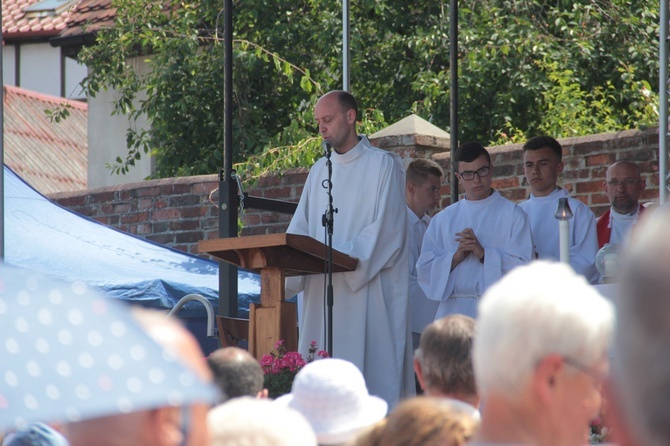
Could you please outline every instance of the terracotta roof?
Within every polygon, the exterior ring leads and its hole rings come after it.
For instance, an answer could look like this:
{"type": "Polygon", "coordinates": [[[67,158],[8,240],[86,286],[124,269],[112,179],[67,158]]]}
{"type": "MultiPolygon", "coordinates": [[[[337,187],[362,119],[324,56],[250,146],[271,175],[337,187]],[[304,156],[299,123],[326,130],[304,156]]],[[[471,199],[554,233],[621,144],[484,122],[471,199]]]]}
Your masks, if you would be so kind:
{"type": "Polygon", "coordinates": [[[114,23],[114,19],[117,9],[112,7],[112,0],[81,0],[73,10],[66,29],[60,33],[59,37],[71,37],[89,33],[102,28],[111,27],[114,23]]]}
{"type": "Polygon", "coordinates": [[[4,86],[4,160],[6,164],[32,186],[43,194],[87,189],[87,104],[46,95],[11,86],[4,86]],[[46,109],[51,109],[66,102],[70,104],[70,116],[59,123],[52,123],[44,113],[46,109]]]}
{"type": "Polygon", "coordinates": [[[66,23],[70,17],[72,8],[77,2],[77,0],[69,1],[64,0],[59,2],[54,1],[55,8],[50,11],[38,11],[30,12],[25,10],[41,1],[42,0],[2,0],[2,34],[3,40],[15,38],[48,37],[57,35],[66,28],[66,23]]]}

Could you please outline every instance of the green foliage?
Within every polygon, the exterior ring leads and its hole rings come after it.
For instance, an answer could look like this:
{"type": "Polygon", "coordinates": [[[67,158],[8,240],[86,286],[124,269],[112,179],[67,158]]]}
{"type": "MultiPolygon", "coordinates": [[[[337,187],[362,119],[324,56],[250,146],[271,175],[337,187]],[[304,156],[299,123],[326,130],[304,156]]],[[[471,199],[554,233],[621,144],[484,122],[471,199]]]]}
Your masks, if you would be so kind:
{"type": "MultiPolygon", "coordinates": [[[[501,143],[519,141],[542,132],[560,137],[655,125],[658,77],[658,2],[647,0],[562,0],[551,2],[536,0],[475,0],[459,8],[459,139],[501,143]]],[[[142,155],[156,155],[156,177],[217,172],[222,165],[223,125],[223,54],[220,0],[171,0],[157,3],[144,0],[113,0],[118,14],[114,28],[98,34],[96,45],[83,50],[79,58],[93,69],[83,85],[91,96],[108,87],[118,90],[115,112],[139,121],[128,130],[129,154],[111,167],[118,173],[126,172],[142,155]],[[149,70],[138,72],[135,61],[146,58],[149,70]],[[148,129],[140,123],[143,116],[151,125],[148,129]]],[[[234,5],[234,162],[246,178],[292,167],[310,165],[321,153],[311,110],[318,95],[341,86],[341,2],[321,0],[235,0],[234,5]]],[[[362,0],[351,3],[351,89],[362,107],[375,111],[363,118],[361,132],[401,119],[412,111],[447,130],[450,122],[449,1],[362,0]]]]}
{"type": "MultiPolygon", "coordinates": [[[[297,116],[283,131],[271,140],[260,154],[251,156],[243,162],[235,164],[234,168],[245,184],[254,184],[259,178],[268,173],[277,173],[281,175],[285,170],[298,166],[311,166],[323,153],[320,137],[315,136],[315,131],[310,123],[312,119],[311,111],[305,111],[297,116]]],[[[379,110],[368,109],[362,111],[358,127],[359,132],[363,134],[371,134],[386,127],[383,115],[379,110]]],[[[317,97],[313,97],[312,101],[316,101],[317,97]]]]}

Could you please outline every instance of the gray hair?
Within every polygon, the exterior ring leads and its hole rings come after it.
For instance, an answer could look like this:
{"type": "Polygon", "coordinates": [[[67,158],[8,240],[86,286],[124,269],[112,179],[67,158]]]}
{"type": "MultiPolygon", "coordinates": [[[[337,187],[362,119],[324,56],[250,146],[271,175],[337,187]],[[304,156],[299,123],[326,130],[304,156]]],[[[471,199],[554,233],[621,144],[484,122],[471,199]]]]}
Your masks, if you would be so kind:
{"type": "Polygon", "coordinates": [[[621,274],[621,288],[616,300],[617,310],[617,326],[614,343],[614,357],[612,363],[613,383],[625,418],[630,421],[630,427],[639,442],[648,446],[670,444],[670,323],[670,238],[667,233],[670,222],[670,208],[661,207],[642,220],[634,230],[629,248],[625,251],[621,274]]]}
{"type": "Polygon", "coordinates": [[[614,306],[596,291],[586,280],[565,264],[543,261],[535,261],[528,265],[517,267],[486,291],[479,305],[479,318],[473,348],[474,369],[478,388],[484,399],[489,391],[496,390],[513,399],[520,395],[538,364],[544,358],[553,354],[568,356],[590,366],[605,357],[612,333],[614,321],[614,306]]]}

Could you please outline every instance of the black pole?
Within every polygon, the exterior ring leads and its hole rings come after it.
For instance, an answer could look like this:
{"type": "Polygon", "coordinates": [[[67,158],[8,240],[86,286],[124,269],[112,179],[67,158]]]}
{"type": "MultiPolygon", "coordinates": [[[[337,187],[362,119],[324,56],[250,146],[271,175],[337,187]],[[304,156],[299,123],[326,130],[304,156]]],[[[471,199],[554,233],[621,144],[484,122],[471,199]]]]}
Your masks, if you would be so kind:
{"type": "Polygon", "coordinates": [[[451,0],[450,5],[450,73],[451,77],[450,92],[450,151],[451,159],[449,176],[451,187],[451,202],[452,204],[458,201],[458,186],[455,166],[453,161],[455,151],[458,146],[459,135],[458,132],[458,0],[451,0]]]}
{"type": "Polygon", "coordinates": [[[322,145],[327,162],[328,172],[327,188],[328,198],[328,206],[322,218],[322,225],[325,226],[327,233],[327,257],[326,266],[327,280],[326,295],[327,317],[327,350],[330,357],[333,357],[333,307],[334,301],[332,277],[332,266],[333,240],[334,214],[338,211],[333,207],[332,184],[332,164],[331,157],[332,149],[331,145],[328,141],[324,141],[322,145]]]}
{"type": "MultiPolygon", "coordinates": [[[[233,53],[232,49],[233,27],[233,9],[232,0],[224,0],[224,28],[223,35],[224,55],[224,80],[223,99],[224,139],[223,143],[224,159],[224,166],[219,175],[219,238],[237,237],[238,201],[238,189],[232,168],[233,158],[233,140],[232,136],[233,102],[233,53]]],[[[219,261],[219,315],[231,317],[237,317],[238,311],[237,267],[228,262],[219,261]]]]}

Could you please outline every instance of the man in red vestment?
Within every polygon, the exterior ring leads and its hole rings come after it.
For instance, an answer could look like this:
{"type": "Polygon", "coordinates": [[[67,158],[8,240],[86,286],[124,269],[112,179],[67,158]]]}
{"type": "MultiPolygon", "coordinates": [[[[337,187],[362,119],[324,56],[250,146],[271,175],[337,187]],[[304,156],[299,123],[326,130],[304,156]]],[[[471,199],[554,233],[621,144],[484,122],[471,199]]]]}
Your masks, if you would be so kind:
{"type": "Polygon", "coordinates": [[[645,207],[639,203],[639,198],[645,187],[645,181],[641,178],[640,169],[635,163],[624,160],[620,160],[611,165],[607,170],[604,189],[612,206],[597,220],[597,229],[599,249],[607,243],[619,244],[623,242],[638,219],[639,215],[645,207]]]}

